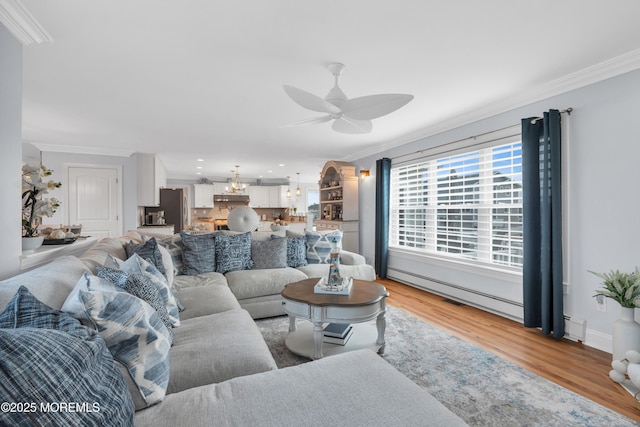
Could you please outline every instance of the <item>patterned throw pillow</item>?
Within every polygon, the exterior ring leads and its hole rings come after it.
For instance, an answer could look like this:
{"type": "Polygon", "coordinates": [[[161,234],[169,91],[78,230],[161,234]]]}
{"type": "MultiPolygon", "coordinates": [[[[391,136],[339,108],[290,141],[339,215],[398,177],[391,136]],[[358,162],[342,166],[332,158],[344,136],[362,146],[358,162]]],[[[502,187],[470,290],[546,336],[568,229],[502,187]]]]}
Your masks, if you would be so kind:
{"type": "Polygon", "coordinates": [[[169,342],[173,345],[173,337],[172,324],[164,302],[159,293],[158,289],[142,275],[137,273],[127,273],[120,270],[102,266],[97,266],[97,276],[114,284],[131,294],[145,301],[154,308],[167,329],[169,342]]]}
{"type": "Polygon", "coordinates": [[[142,258],[139,255],[135,254],[124,262],[112,257],[109,258],[109,262],[104,265],[121,270],[129,274],[136,273],[142,275],[157,288],[162,299],[166,307],[171,323],[174,327],[178,327],[180,323],[178,302],[164,277],[153,265],[142,258]]]}
{"type": "MultiPolygon", "coordinates": [[[[287,267],[296,267],[305,266],[308,264],[306,256],[307,256],[306,249],[306,236],[300,237],[286,237],[287,245],[287,267]]],[[[274,239],[283,239],[283,237],[273,234],[275,235],[270,236],[274,239]]]]}
{"type": "Polygon", "coordinates": [[[89,320],[89,319],[85,312],[79,297],[79,291],[82,290],[87,292],[92,291],[124,292],[124,290],[113,283],[109,281],[89,273],[85,272],[68,295],[61,308],[61,310],[80,320],[89,320]]]}
{"type": "Polygon", "coordinates": [[[152,263],[163,275],[167,279],[167,273],[162,259],[162,255],[154,236],[142,244],[137,244],[132,241],[126,244],[125,249],[128,257],[130,257],[134,254],[136,254],[152,263]]]}
{"type": "Polygon", "coordinates": [[[262,241],[252,240],[251,243],[251,255],[255,269],[262,269],[283,268],[287,267],[287,239],[273,239],[271,240],[262,241]]]}
{"type": "Polygon", "coordinates": [[[158,242],[159,245],[167,249],[172,261],[174,270],[174,276],[177,275],[182,274],[183,264],[183,247],[182,240],[179,234],[165,238],[161,239],[158,242]]]}
{"type": "Polygon", "coordinates": [[[182,239],[183,249],[183,258],[182,275],[195,275],[203,273],[216,271],[216,266],[214,233],[196,234],[192,234],[182,231],[180,235],[182,239]]]}
{"type": "Polygon", "coordinates": [[[114,358],[125,366],[131,378],[137,386],[145,403],[149,406],[162,401],[165,395],[169,379],[169,354],[170,344],[168,338],[167,328],[160,319],[156,311],[146,302],[125,292],[110,292],[100,291],[88,292],[80,291],[79,295],[84,308],[107,345],[114,358]]]}
{"type": "Polygon", "coordinates": [[[134,406],[123,377],[114,364],[113,358],[104,341],[97,332],[81,325],[78,320],[63,312],[51,308],[37,300],[25,287],[21,286],[0,317],[0,381],[5,399],[8,403],[35,402],[39,404],[58,404],[62,402],[75,402],[88,405],[83,411],[16,412],[0,411],[0,425],[22,426],[43,425],[75,425],[92,426],[115,425],[133,425],[134,406]]]}
{"type": "Polygon", "coordinates": [[[254,264],[251,255],[251,232],[232,235],[215,234],[215,248],[216,272],[224,273],[231,271],[252,269],[254,264]]]}
{"type": "Polygon", "coordinates": [[[306,256],[308,264],[328,264],[331,250],[331,243],[329,240],[329,236],[333,236],[337,238],[339,248],[342,237],[342,231],[337,230],[329,233],[312,232],[308,231],[305,233],[306,237],[306,256]]]}

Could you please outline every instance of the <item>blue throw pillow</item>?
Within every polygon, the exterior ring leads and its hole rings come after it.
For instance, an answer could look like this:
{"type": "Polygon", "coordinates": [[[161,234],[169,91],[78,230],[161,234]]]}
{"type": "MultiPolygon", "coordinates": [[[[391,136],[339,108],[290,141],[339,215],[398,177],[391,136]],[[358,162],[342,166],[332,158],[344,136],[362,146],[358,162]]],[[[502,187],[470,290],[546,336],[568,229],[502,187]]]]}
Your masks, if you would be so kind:
{"type": "Polygon", "coordinates": [[[331,244],[330,237],[336,240],[339,248],[341,245],[342,235],[342,231],[338,230],[329,233],[311,232],[307,230],[305,234],[306,240],[306,256],[308,264],[328,264],[331,250],[331,244]]]}
{"type": "Polygon", "coordinates": [[[96,271],[98,277],[107,280],[135,296],[145,301],[154,308],[167,329],[170,343],[173,344],[173,326],[169,314],[158,289],[142,275],[138,273],[128,273],[120,270],[102,266],[97,266],[96,271]]]}
{"type": "Polygon", "coordinates": [[[37,300],[25,287],[21,287],[0,316],[0,381],[5,402],[23,404],[33,402],[38,405],[49,405],[50,411],[42,412],[38,406],[36,411],[8,412],[0,410],[0,425],[22,426],[43,425],[75,425],[92,426],[117,425],[133,425],[134,405],[126,384],[102,338],[94,331],[81,325],[78,320],[65,313],[51,308],[37,300]],[[75,410],[66,410],[56,405],[72,403],[75,410]]]}
{"type": "Polygon", "coordinates": [[[182,275],[197,275],[203,273],[216,271],[215,246],[214,233],[198,234],[192,234],[183,231],[180,234],[182,240],[183,250],[182,256],[183,256],[182,275]]]}
{"type": "Polygon", "coordinates": [[[167,279],[167,273],[163,262],[162,257],[156,238],[153,237],[142,244],[137,244],[132,241],[126,244],[125,249],[128,257],[130,257],[134,254],[136,254],[152,263],[163,275],[167,279]]]}
{"type": "Polygon", "coordinates": [[[254,264],[251,255],[251,232],[246,233],[227,235],[219,233],[215,233],[215,247],[216,271],[223,274],[230,271],[253,269],[254,264]]]}
{"type": "MultiPolygon", "coordinates": [[[[308,265],[307,258],[306,245],[307,243],[305,235],[301,237],[287,237],[287,267],[297,267],[304,266],[308,265]]],[[[273,234],[271,239],[282,239],[284,237],[273,234]]]]}
{"type": "Polygon", "coordinates": [[[169,356],[170,344],[167,329],[155,310],[146,302],[126,292],[117,292],[97,291],[87,292],[80,290],[79,295],[85,311],[104,340],[113,357],[125,367],[130,377],[137,386],[144,403],[149,406],[157,403],[164,399],[169,379],[169,356]]]}

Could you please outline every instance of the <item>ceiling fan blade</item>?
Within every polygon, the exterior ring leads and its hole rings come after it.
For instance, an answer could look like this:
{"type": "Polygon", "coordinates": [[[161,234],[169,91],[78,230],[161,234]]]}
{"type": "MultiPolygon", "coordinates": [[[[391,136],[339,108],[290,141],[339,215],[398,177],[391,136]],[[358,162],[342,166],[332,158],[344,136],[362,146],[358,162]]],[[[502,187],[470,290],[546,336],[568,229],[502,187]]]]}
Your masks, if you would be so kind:
{"type": "Polygon", "coordinates": [[[341,110],[338,107],[317,96],[305,91],[288,85],[284,85],[283,88],[290,98],[303,107],[316,112],[340,114],[341,110]]]}
{"type": "Polygon", "coordinates": [[[336,119],[332,125],[332,129],[337,132],[348,134],[363,134],[370,133],[372,129],[372,122],[369,120],[358,120],[348,117],[344,117],[336,119]]]}
{"type": "Polygon", "coordinates": [[[292,127],[308,125],[320,123],[323,123],[331,120],[333,118],[329,115],[325,116],[315,118],[307,119],[300,121],[281,126],[281,127],[285,128],[288,127],[292,127]]]}
{"type": "Polygon", "coordinates": [[[371,120],[388,114],[404,106],[414,98],[414,95],[398,94],[380,94],[354,98],[346,101],[342,106],[342,113],[352,118],[360,120],[371,120]]]}

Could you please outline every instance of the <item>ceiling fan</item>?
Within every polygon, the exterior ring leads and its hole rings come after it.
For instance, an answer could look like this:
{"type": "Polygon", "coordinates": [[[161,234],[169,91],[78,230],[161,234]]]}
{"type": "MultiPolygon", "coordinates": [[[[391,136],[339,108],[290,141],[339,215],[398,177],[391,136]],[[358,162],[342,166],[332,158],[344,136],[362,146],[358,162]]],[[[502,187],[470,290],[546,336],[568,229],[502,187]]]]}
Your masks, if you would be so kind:
{"type": "Polygon", "coordinates": [[[345,67],[343,63],[332,63],[327,67],[336,80],[333,87],[324,99],[303,90],[287,85],[283,86],[285,91],[293,101],[305,108],[314,111],[328,114],[326,115],[297,122],[284,126],[289,127],[327,122],[333,120],[332,129],[337,132],[349,134],[363,134],[371,132],[372,128],[371,120],[388,114],[404,106],[413,99],[413,95],[401,94],[384,94],[372,95],[349,99],[338,86],[338,79],[345,67]]]}

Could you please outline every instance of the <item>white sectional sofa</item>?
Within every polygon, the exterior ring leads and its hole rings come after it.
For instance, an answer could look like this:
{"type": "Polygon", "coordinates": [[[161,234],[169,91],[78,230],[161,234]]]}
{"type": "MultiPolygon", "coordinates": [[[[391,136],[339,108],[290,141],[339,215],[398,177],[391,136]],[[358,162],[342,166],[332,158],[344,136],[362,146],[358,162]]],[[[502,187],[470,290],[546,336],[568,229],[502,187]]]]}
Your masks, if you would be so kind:
{"type": "MultiPolygon", "coordinates": [[[[289,281],[321,274],[327,266],[287,267],[280,272],[251,270],[222,273],[211,271],[189,276],[167,274],[167,283],[172,282],[171,295],[183,309],[179,314],[179,325],[172,328],[173,343],[165,360],[168,371],[163,396],[150,404],[143,388],[125,360],[115,353],[109,342],[109,324],[83,321],[85,327],[61,309],[74,299],[79,285],[86,286],[91,295],[101,295],[91,282],[107,270],[114,272],[113,263],[126,263],[138,257],[127,255],[127,244],[144,244],[144,236],[131,232],[117,239],[102,239],[82,256],[59,258],[46,265],[0,282],[0,342],[0,400],[14,403],[47,400],[47,387],[52,385],[57,400],[69,384],[90,383],[92,388],[108,394],[113,387],[111,398],[125,400],[114,407],[109,400],[97,402],[99,411],[51,412],[0,412],[0,425],[64,424],[69,425],[209,426],[358,425],[465,425],[459,418],[373,352],[362,350],[279,370],[252,318],[283,314],[278,290],[289,281]],[[15,350],[5,343],[21,329],[44,336],[67,336],[42,325],[34,328],[31,324],[36,315],[25,312],[37,305],[45,317],[58,319],[55,323],[85,330],[84,340],[94,345],[105,341],[110,349],[102,354],[117,371],[112,376],[94,375],[92,368],[79,369],[71,382],[59,378],[70,374],[68,366],[52,375],[56,359],[39,348],[15,350]],[[28,370],[18,370],[10,364],[12,357],[24,364],[40,360],[46,373],[30,379],[28,370]],[[38,385],[20,389],[20,376],[38,385]],[[261,292],[251,291],[250,283],[263,288],[261,292]]],[[[352,260],[353,272],[362,272],[362,278],[371,279],[372,269],[356,254],[345,254],[352,260]]],[[[173,253],[161,249],[162,259],[170,266],[180,244],[173,253]]],[[[107,304],[101,314],[113,315],[118,307],[107,304]]],[[[103,399],[84,392],[84,399],[103,399]]],[[[83,291],[80,300],[86,303],[88,294],[83,291]]],[[[160,316],[151,308],[151,320],[160,316]]],[[[156,320],[156,329],[168,330],[156,320]]],[[[55,350],[62,353],[73,350],[69,347],[55,350]]],[[[147,331],[142,331],[147,341],[151,341],[147,331]]],[[[73,360],[73,354],[59,360],[73,360]]]]}

